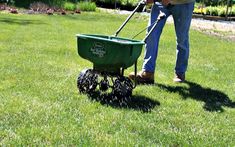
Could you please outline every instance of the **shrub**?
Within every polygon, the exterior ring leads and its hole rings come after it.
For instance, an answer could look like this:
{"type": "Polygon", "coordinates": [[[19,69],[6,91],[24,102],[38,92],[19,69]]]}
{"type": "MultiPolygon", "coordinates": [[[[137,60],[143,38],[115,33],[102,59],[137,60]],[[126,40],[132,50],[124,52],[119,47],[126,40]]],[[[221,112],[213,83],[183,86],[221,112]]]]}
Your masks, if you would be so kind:
{"type": "Polygon", "coordinates": [[[216,7],[212,7],[210,14],[210,15],[214,16],[218,16],[218,8],[216,7]]]}
{"type": "Polygon", "coordinates": [[[235,6],[232,7],[231,16],[235,16],[235,6]]]}
{"type": "Polygon", "coordinates": [[[210,7],[206,7],[206,15],[210,15],[212,10],[212,9],[211,5],[210,7]]]}
{"type": "Polygon", "coordinates": [[[196,0],[196,2],[204,3],[206,7],[207,6],[213,6],[222,5],[226,5],[227,4],[227,0],[196,0]]]}
{"type": "Polygon", "coordinates": [[[63,7],[65,10],[74,11],[76,9],[76,5],[75,4],[70,2],[66,2],[66,4],[65,2],[63,7]]]}
{"type": "Polygon", "coordinates": [[[206,8],[194,8],[194,9],[193,13],[198,14],[206,14],[206,8]]]}
{"type": "Polygon", "coordinates": [[[207,7],[205,12],[206,12],[207,15],[218,16],[219,12],[219,8],[215,7],[210,7],[212,6],[208,7],[207,7]]]}
{"type": "Polygon", "coordinates": [[[226,8],[224,7],[220,7],[218,11],[218,15],[224,17],[226,14],[226,8]]]}
{"type": "Polygon", "coordinates": [[[79,3],[78,4],[78,8],[82,11],[96,11],[96,4],[93,2],[81,2],[79,3]]]}
{"type": "Polygon", "coordinates": [[[120,4],[123,5],[136,6],[139,1],[137,0],[120,0],[120,4]]]}
{"type": "Polygon", "coordinates": [[[193,13],[200,14],[200,9],[196,8],[194,8],[193,13]]]}

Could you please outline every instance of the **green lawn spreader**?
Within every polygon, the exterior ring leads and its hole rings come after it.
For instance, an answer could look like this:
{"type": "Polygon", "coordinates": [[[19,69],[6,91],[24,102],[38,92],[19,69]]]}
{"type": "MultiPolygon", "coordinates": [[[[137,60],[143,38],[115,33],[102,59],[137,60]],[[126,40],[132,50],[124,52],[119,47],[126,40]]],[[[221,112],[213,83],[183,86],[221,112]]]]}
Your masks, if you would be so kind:
{"type": "Polygon", "coordinates": [[[87,93],[93,92],[96,88],[98,84],[101,91],[105,91],[112,87],[112,91],[115,95],[122,96],[130,96],[134,87],[134,86],[131,80],[124,76],[124,69],[125,69],[135,64],[135,70],[136,68],[137,60],[141,53],[144,42],[122,38],[100,35],[77,35],[78,49],[78,53],[81,57],[90,61],[93,63],[93,69],[83,70],[80,74],[78,78],[77,84],[79,91],[87,93]]]}
{"type": "Polygon", "coordinates": [[[113,95],[121,97],[126,97],[131,96],[133,90],[136,86],[136,79],[134,83],[128,78],[124,76],[124,70],[133,65],[134,65],[135,78],[137,73],[137,60],[141,53],[144,44],[146,39],[152,31],[155,26],[160,19],[160,16],[156,21],[156,22],[143,41],[139,41],[131,39],[117,37],[118,34],[141,5],[145,5],[145,1],[141,1],[130,15],[122,25],[113,36],[100,35],[86,34],[77,34],[77,40],[78,54],[83,58],[88,60],[93,63],[93,69],[85,69],[81,71],[77,79],[77,84],[78,90],[82,93],[91,93],[95,91],[99,87],[100,92],[105,92],[109,90],[113,95]]]}

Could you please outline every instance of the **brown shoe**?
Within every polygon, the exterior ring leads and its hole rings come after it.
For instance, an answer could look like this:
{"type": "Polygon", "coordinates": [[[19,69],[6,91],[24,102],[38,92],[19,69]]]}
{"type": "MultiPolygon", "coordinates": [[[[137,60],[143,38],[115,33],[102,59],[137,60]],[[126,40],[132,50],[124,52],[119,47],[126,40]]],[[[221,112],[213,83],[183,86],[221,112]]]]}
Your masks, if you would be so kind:
{"type": "Polygon", "coordinates": [[[175,74],[175,76],[173,80],[173,81],[177,83],[181,83],[185,81],[185,74],[175,74]]]}
{"type": "MultiPolygon", "coordinates": [[[[136,78],[137,84],[154,84],[154,73],[151,72],[141,71],[137,73],[136,78]]],[[[135,73],[133,72],[131,73],[130,73],[128,77],[132,80],[134,81],[135,79],[135,73]]]]}

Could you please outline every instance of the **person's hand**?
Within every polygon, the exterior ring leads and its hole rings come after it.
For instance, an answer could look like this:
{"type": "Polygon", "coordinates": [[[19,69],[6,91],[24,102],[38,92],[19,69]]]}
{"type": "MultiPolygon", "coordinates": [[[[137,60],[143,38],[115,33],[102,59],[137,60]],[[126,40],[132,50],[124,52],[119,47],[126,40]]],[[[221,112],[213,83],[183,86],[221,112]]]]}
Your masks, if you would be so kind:
{"type": "Polygon", "coordinates": [[[166,6],[170,4],[170,0],[162,0],[162,5],[166,6]]]}

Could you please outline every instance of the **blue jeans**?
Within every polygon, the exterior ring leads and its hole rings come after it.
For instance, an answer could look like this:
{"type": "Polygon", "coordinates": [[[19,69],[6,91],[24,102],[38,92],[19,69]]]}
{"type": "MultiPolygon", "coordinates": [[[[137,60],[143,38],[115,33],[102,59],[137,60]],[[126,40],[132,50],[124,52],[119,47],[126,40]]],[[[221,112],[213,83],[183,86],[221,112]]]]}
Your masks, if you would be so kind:
{"type": "Polygon", "coordinates": [[[171,7],[165,7],[160,3],[155,3],[152,8],[151,14],[150,15],[150,19],[148,31],[150,30],[153,25],[152,25],[156,20],[158,16],[160,11],[164,12],[166,16],[164,19],[160,20],[155,28],[146,41],[146,47],[143,66],[141,70],[149,72],[153,72],[155,71],[156,61],[158,53],[158,48],[160,36],[168,16],[172,15],[173,16],[174,24],[176,35],[176,39],[177,45],[176,60],[175,73],[179,74],[183,74],[186,72],[188,63],[189,53],[189,30],[191,22],[192,15],[194,7],[194,1],[193,3],[179,4],[175,5],[171,7]]]}

